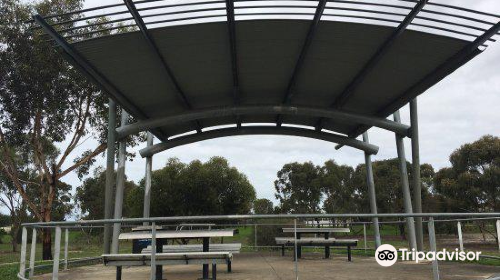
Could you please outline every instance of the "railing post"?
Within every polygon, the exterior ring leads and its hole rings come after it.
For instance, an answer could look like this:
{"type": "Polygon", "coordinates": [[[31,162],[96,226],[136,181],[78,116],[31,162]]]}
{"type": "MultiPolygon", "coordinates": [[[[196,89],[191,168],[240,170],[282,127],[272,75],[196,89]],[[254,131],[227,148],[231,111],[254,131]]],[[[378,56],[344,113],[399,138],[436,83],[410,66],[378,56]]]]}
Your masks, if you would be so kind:
{"type": "Polygon", "coordinates": [[[151,227],[152,225],[152,230],[151,249],[151,259],[150,263],[151,267],[150,280],[156,280],[156,223],[154,222],[152,222],[151,227]]]}
{"type": "Polygon", "coordinates": [[[296,280],[300,279],[299,278],[298,273],[298,256],[297,239],[297,219],[294,219],[294,252],[295,270],[296,280]]]}
{"type": "Polygon", "coordinates": [[[23,227],[22,232],[22,243],[21,247],[20,264],[19,275],[23,276],[24,278],[25,274],[26,263],[27,237],[27,231],[26,227],[23,227]]]}
{"type": "Polygon", "coordinates": [[[67,227],[65,230],[65,241],[64,258],[64,270],[67,270],[68,268],[68,254],[69,236],[69,230],[67,227]]]}
{"type": "Polygon", "coordinates": [[[463,241],[462,230],[461,222],[457,222],[457,228],[459,241],[459,245],[460,251],[463,251],[464,249],[463,241]]]}
{"type": "MultiPolygon", "coordinates": [[[[435,233],[434,220],[431,216],[428,221],[429,240],[430,244],[430,251],[435,252],[437,251],[436,240],[435,233]]],[[[438,262],[436,258],[432,261],[433,279],[434,280],[439,280],[440,278],[439,273],[438,262]]]]}
{"type": "Polygon", "coordinates": [[[54,245],[55,247],[53,259],[53,269],[52,280],[58,280],[59,264],[60,255],[61,235],[61,229],[58,225],[55,229],[55,238],[54,245]]]}
{"type": "Polygon", "coordinates": [[[29,274],[29,276],[30,278],[34,276],[34,270],[36,254],[36,239],[37,233],[36,228],[33,228],[32,233],[32,238],[30,254],[29,274]]]}
{"type": "Polygon", "coordinates": [[[259,250],[257,248],[257,224],[254,224],[254,247],[255,251],[259,250]]]}
{"type": "Polygon", "coordinates": [[[498,220],[497,219],[496,224],[497,238],[499,249],[500,252],[500,220],[498,220]]]}
{"type": "Polygon", "coordinates": [[[367,245],[367,234],[366,223],[363,223],[363,227],[364,241],[364,250],[366,253],[367,245]]]}

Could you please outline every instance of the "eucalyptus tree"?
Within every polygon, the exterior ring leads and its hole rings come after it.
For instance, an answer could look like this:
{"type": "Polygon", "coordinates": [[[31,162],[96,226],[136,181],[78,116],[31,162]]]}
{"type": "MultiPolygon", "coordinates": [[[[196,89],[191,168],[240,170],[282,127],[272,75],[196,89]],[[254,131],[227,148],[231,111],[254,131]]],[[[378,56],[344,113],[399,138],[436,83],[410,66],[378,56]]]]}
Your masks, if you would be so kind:
{"type": "MultiPolygon", "coordinates": [[[[59,182],[65,176],[71,172],[77,172],[80,177],[86,174],[98,155],[106,149],[105,137],[106,131],[105,122],[107,98],[101,92],[73,67],[67,63],[40,29],[36,29],[30,20],[32,14],[38,13],[43,15],[67,13],[82,8],[83,0],[45,0],[34,4],[15,0],[1,0],[0,6],[0,171],[10,180],[30,212],[40,221],[47,222],[53,219],[53,205],[57,203],[59,182]],[[37,174],[30,178],[25,178],[20,166],[12,154],[13,149],[18,154],[30,155],[30,162],[37,174]],[[90,137],[97,139],[99,144],[76,155],[78,147],[90,137]],[[44,141],[54,144],[59,150],[56,157],[50,156],[44,141]],[[27,186],[38,186],[28,191],[27,186]]],[[[51,259],[51,230],[44,230],[42,234],[44,259],[51,259]]],[[[73,13],[56,19],[60,22],[67,21],[83,16],[73,13]]],[[[74,29],[70,35],[91,31],[89,28],[74,29]]],[[[60,24],[58,28],[74,28],[75,22],[60,24]]],[[[99,17],[98,21],[106,20],[99,17]]]]}

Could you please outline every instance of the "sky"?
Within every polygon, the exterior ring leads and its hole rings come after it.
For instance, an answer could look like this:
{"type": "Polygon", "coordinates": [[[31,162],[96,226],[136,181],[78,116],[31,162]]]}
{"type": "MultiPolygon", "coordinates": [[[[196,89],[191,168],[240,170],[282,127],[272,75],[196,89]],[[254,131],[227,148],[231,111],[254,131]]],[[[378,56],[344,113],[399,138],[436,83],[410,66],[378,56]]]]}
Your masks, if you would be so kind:
{"type": "MultiPolygon", "coordinates": [[[[421,162],[431,164],[436,169],[449,166],[449,155],[463,144],[474,141],[486,134],[500,135],[500,43],[493,43],[480,55],[426,92],[418,98],[419,111],[420,149],[421,162]]],[[[214,156],[222,156],[228,159],[230,164],[245,174],[256,189],[258,197],[274,200],[274,182],[277,172],[285,163],[311,161],[319,166],[331,158],[338,163],[354,166],[364,162],[363,152],[347,147],[335,151],[335,144],[317,140],[285,136],[235,136],[200,142],[172,149],[153,156],[153,169],[162,168],[170,157],[178,157],[183,163],[198,159],[205,161],[214,156]]],[[[380,147],[379,153],[373,157],[373,161],[397,157],[394,134],[378,129],[369,129],[370,142],[380,147]]],[[[496,0],[434,0],[440,3],[453,4],[482,11],[500,14],[500,2],[496,0]]],[[[137,182],[144,178],[145,160],[139,157],[126,163],[126,173],[128,178],[137,182]]],[[[87,139],[74,154],[95,147],[96,143],[93,139],[87,139]]],[[[81,182],[74,173],[62,179],[76,188],[81,182]]],[[[92,7],[105,4],[103,0],[86,0],[85,7],[92,7]]],[[[409,111],[407,106],[401,110],[403,122],[409,124],[409,111]]],[[[406,138],[405,145],[407,159],[411,160],[410,142],[406,138]]],[[[96,166],[104,166],[105,158],[99,155],[96,166]]],[[[135,151],[145,147],[144,143],[130,150],[135,151]]]]}

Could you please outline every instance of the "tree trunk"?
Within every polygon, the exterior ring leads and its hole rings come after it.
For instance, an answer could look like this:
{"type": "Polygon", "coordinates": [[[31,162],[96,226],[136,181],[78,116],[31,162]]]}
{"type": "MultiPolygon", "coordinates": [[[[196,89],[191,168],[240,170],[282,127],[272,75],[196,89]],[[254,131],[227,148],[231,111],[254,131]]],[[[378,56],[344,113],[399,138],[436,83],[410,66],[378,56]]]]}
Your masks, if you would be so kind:
{"type": "Polygon", "coordinates": [[[400,235],[402,239],[402,240],[406,240],[405,227],[406,226],[402,223],[399,223],[399,229],[400,235]]]}
{"type": "Polygon", "coordinates": [[[52,239],[51,238],[51,229],[49,228],[45,228],[41,230],[42,234],[42,241],[43,247],[42,245],[43,250],[42,257],[43,260],[52,260],[52,256],[51,243],[52,239]]]}
{"type": "Polygon", "coordinates": [[[11,235],[12,252],[17,252],[18,250],[18,242],[17,236],[19,231],[19,227],[15,226],[14,225],[11,229],[10,235],[11,235]]]}

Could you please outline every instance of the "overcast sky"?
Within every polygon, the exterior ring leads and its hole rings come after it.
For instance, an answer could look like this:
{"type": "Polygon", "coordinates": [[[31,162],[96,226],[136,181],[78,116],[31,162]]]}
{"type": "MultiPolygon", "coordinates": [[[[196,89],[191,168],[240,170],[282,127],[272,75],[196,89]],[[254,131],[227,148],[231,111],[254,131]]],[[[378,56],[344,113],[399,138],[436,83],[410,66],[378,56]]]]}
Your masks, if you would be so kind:
{"type": "MultiPolygon", "coordinates": [[[[435,169],[449,166],[449,155],[464,143],[473,141],[486,134],[500,135],[500,43],[493,43],[483,53],[419,97],[419,104],[421,155],[421,163],[431,163],[435,169]]],[[[172,149],[155,156],[153,162],[153,168],[158,169],[164,166],[169,157],[176,157],[185,163],[197,159],[205,161],[214,156],[222,156],[228,159],[230,164],[246,174],[256,189],[258,197],[274,199],[274,182],[277,172],[284,164],[295,161],[301,162],[311,161],[319,165],[332,158],[338,163],[354,166],[365,161],[362,152],[348,147],[335,151],[334,145],[323,141],[284,136],[237,136],[205,141],[172,149]]],[[[393,134],[377,129],[370,129],[370,141],[380,147],[379,153],[372,159],[379,160],[396,157],[395,139],[393,134]]],[[[440,3],[450,3],[479,10],[500,14],[500,2],[496,0],[473,0],[451,1],[439,0],[440,3]]],[[[126,165],[128,178],[137,182],[143,178],[145,161],[139,157],[126,165]]],[[[64,177],[64,181],[76,187],[82,184],[75,174],[64,177]]],[[[96,143],[90,139],[79,147],[80,151],[94,147],[96,143]]],[[[103,5],[103,1],[95,0],[87,0],[86,7],[103,5]]],[[[404,122],[409,123],[409,110],[405,108],[401,111],[404,122]]],[[[410,142],[405,140],[407,158],[411,158],[410,142]]],[[[97,164],[104,165],[104,158],[99,156],[97,164]]],[[[133,150],[137,151],[146,145],[141,145],[133,150]]]]}

